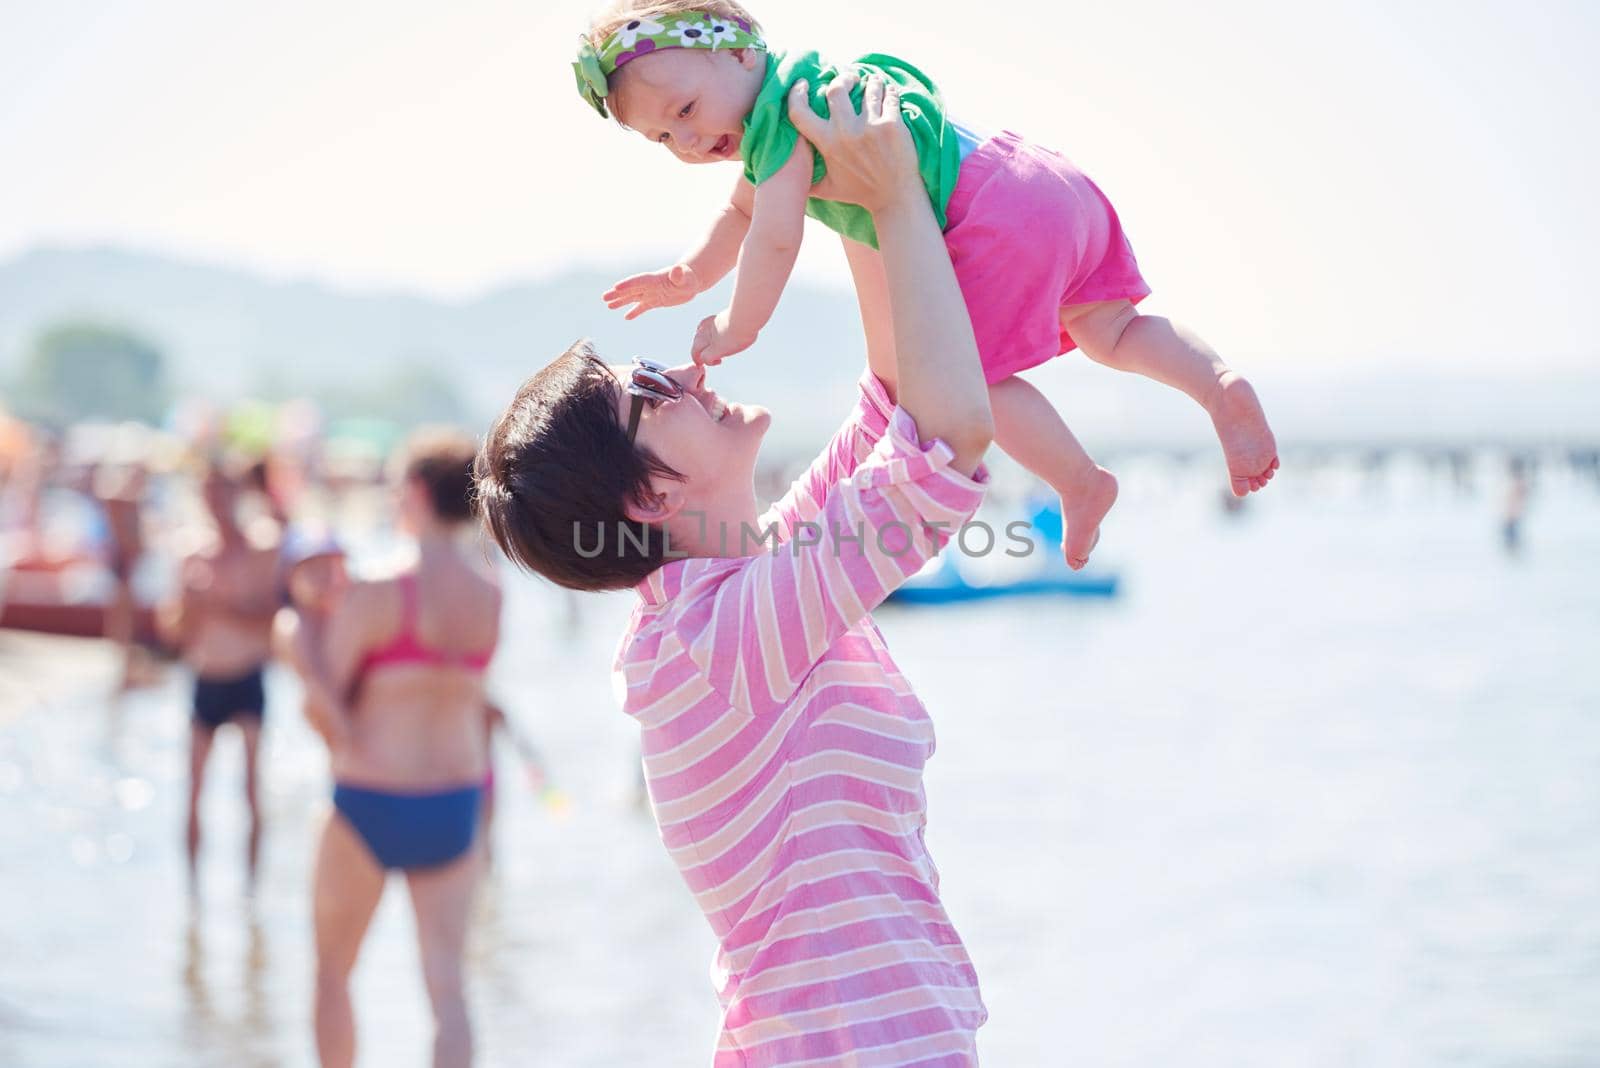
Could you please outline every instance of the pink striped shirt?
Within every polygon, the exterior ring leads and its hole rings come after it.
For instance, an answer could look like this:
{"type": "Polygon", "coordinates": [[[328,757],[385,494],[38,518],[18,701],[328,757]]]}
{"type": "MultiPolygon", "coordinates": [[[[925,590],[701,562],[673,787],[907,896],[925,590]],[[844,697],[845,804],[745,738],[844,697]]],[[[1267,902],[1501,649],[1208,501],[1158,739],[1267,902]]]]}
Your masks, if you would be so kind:
{"type": "Polygon", "coordinates": [[[869,613],[889,592],[921,567],[980,505],[986,473],[970,478],[951,468],[952,451],[940,440],[921,446],[911,415],[891,405],[881,383],[868,374],[856,408],[812,466],[760,520],[779,537],[748,556],[672,560],[638,587],[641,596],[614,663],[626,712],[640,721],[645,774],[662,838],[720,942],[712,973],[724,1014],[714,1066],[837,1065],[976,1065],[975,1032],[987,1017],[969,957],[940,902],[937,871],[924,845],[923,767],[935,747],[931,720],[892,660],[869,613]]]}

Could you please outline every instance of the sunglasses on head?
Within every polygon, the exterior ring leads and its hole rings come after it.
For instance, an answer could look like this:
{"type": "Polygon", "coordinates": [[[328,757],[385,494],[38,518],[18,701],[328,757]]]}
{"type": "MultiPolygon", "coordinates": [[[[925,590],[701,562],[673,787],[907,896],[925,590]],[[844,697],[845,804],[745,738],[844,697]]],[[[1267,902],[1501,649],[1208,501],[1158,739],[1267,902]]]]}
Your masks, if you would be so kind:
{"type": "Polygon", "coordinates": [[[643,407],[647,402],[654,411],[661,403],[677,401],[683,396],[683,387],[668,375],[666,367],[641,357],[635,357],[625,389],[632,399],[627,426],[627,438],[630,443],[634,441],[643,407]]]}

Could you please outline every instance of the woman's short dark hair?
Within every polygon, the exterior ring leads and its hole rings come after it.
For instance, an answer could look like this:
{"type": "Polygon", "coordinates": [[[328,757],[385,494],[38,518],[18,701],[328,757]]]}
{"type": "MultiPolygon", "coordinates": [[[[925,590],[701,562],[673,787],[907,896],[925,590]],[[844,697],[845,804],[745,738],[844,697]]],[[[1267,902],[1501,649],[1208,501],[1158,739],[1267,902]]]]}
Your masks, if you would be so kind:
{"type": "Polygon", "coordinates": [[[620,384],[587,340],[578,342],[525,382],[495,423],[476,459],[478,507],[491,537],[514,562],[565,587],[582,591],[634,587],[670,558],[663,530],[627,517],[626,504],[648,501],[651,475],[682,479],[676,470],[628,440],[618,413],[620,384]]]}
{"type": "Polygon", "coordinates": [[[415,480],[425,489],[432,511],[443,521],[453,523],[469,520],[474,516],[473,469],[476,447],[472,438],[460,432],[446,429],[429,428],[415,432],[407,441],[402,452],[402,477],[407,480],[415,480]]]}

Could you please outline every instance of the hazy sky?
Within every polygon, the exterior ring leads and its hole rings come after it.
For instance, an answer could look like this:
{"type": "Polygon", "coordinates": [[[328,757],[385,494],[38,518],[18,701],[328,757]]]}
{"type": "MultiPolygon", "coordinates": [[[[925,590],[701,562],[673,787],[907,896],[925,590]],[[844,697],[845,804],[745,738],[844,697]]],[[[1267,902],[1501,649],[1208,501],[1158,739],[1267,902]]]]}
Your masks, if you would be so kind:
{"type": "MultiPolygon", "coordinates": [[[[1112,4],[1019,0],[1000,6],[932,2],[803,4],[780,0],[753,8],[774,44],[903,54],[940,80],[953,113],[978,128],[1015,128],[1075,158],[1117,204],[1155,294],[1147,307],[1186,319],[1226,352],[1273,366],[1401,363],[1432,368],[1595,367],[1600,360],[1587,318],[1600,287],[1599,3],[1112,4]]],[[[694,238],[737,174],[733,165],[693,169],[595,117],[573,92],[570,55],[591,4],[569,2],[258,4],[149,0],[116,4],[0,2],[0,259],[39,244],[115,243],[341,283],[459,294],[593,260],[663,263],[694,238]]],[[[811,228],[802,270],[848,284],[832,234],[811,228]]]]}

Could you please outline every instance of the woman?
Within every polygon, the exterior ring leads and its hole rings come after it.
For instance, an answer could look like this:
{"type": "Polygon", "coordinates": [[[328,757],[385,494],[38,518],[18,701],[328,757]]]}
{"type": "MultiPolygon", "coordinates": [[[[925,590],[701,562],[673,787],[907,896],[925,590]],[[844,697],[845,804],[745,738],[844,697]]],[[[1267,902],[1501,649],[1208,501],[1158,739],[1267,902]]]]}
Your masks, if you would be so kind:
{"type": "Polygon", "coordinates": [[[329,736],[346,739],[333,753],[334,807],[323,832],[315,867],[313,900],[317,959],[315,1029],[323,1066],[350,1066],[354,1056],[354,1027],[348,977],[390,869],[405,873],[416,917],[424,979],[435,1018],[434,1065],[468,1065],[472,1044],[463,990],[462,959],[470,900],[481,865],[475,839],[485,766],[484,672],[497,643],[500,594],[469,557],[472,535],[471,468],[474,446],[465,436],[432,434],[414,439],[407,447],[398,495],[399,520],[418,542],[417,563],[394,579],[353,585],[329,622],[326,665],[333,694],[349,695],[350,711],[329,736]]]}
{"type": "Polygon", "coordinates": [[[939,900],[937,874],[923,844],[922,766],[934,747],[931,725],[867,613],[920,566],[979,505],[992,422],[972,330],[891,88],[870,80],[858,115],[843,78],[828,91],[832,119],[822,121],[791,97],[791,116],[827,161],[826,196],[858,202],[873,213],[885,265],[883,285],[894,314],[892,338],[878,337],[856,409],[810,469],[764,517],[757,518],[752,472],[769,413],[717,398],[696,367],[608,366],[580,344],[528,381],[491,432],[477,463],[480,506],[496,541],[518,562],[572,589],[636,588],[641,597],[616,658],[627,711],[641,723],[646,778],[662,837],[720,940],[714,973],[725,1012],[715,1065],[976,1064],[975,1032],[986,1016],[970,961],[939,900]]]}

